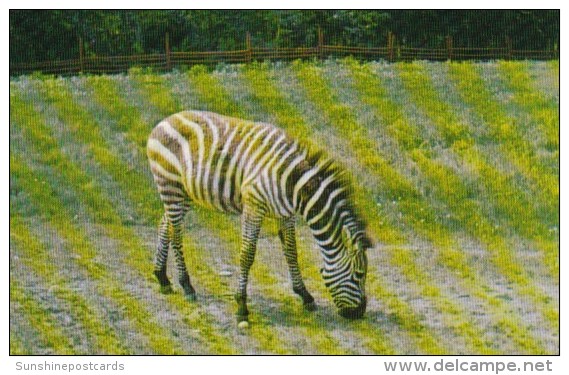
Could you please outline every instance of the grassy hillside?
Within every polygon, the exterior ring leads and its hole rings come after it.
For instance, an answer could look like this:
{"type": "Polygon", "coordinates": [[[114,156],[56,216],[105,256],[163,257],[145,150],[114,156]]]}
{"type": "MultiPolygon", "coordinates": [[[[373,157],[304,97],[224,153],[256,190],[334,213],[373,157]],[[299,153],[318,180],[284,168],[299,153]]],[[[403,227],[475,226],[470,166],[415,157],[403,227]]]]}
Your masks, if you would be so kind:
{"type": "Polygon", "coordinates": [[[10,351],[14,354],[203,354],[207,353],[362,354],[559,354],[559,66],[557,62],[437,63],[365,64],[343,61],[221,67],[212,72],[198,66],[189,71],[159,75],[134,70],[128,75],[55,78],[41,76],[13,78],[10,88],[10,351]],[[339,317],[319,276],[320,254],[305,225],[298,230],[299,256],[306,283],[320,307],[314,314],[306,312],[292,291],[274,222],[268,220],[263,228],[250,285],[251,330],[241,334],[235,326],[233,293],[237,285],[239,229],[238,218],[196,208],[188,215],[184,243],[188,269],[198,293],[198,304],[186,303],[179,288],[174,295],[161,295],[151,272],[161,206],[145,157],[146,138],[156,123],[173,112],[192,108],[277,124],[308,144],[323,147],[353,174],[357,201],[377,245],[369,252],[368,311],[364,320],[352,322],[339,317]]]}

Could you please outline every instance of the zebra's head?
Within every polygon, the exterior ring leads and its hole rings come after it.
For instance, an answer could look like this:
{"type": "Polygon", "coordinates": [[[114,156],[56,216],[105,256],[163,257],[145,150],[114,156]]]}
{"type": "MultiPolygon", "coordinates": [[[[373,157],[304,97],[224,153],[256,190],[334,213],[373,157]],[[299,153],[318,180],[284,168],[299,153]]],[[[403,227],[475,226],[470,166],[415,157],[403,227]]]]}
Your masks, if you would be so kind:
{"type": "Polygon", "coordinates": [[[365,286],[367,270],[367,261],[366,250],[371,247],[371,242],[366,234],[365,224],[357,213],[352,203],[353,190],[350,177],[344,168],[339,167],[333,160],[315,153],[304,166],[300,165],[298,170],[297,177],[291,180],[297,181],[293,191],[293,201],[297,210],[302,213],[322,251],[324,266],[321,270],[322,277],[332,297],[340,315],[347,318],[361,318],[365,312],[367,302],[365,294],[365,286]]]}
{"type": "Polygon", "coordinates": [[[329,290],[340,315],[346,318],[353,319],[361,318],[365,313],[367,301],[365,293],[365,286],[368,262],[366,252],[368,248],[372,247],[371,242],[367,236],[363,227],[344,224],[341,228],[341,243],[334,258],[331,263],[326,262],[324,267],[321,271],[325,283],[329,290]]]}

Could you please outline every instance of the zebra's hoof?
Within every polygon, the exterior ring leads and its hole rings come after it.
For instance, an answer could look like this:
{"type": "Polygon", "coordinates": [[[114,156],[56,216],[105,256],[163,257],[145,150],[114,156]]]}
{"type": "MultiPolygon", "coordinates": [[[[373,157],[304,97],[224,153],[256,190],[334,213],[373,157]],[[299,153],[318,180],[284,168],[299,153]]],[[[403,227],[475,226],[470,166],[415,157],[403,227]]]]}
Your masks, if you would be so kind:
{"type": "Polygon", "coordinates": [[[191,293],[193,294],[185,294],[185,299],[190,302],[195,302],[197,299],[197,297],[195,293],[191,293]]]}
{"type": "Polygon", "coordinates": [[[160,288],[160,293],[165,294],[169,294],[173,293],[173,290],[171,285],[170,284],[168,285],[161,285],[160,288]]]}
{"type": "Polygon", "coordinates": [[[248,329],[249,327],[249,322],[245,320],[246,321],[240,321],[237,326],[238,326],[239,329],[244,330],[248,329]]]}
{"type": "Polygon", "coordinates": [[[317,310],[317,306],[315,302],[313,300],[312,302],[303,304],[304,309],[311,312],[317,310]]]}

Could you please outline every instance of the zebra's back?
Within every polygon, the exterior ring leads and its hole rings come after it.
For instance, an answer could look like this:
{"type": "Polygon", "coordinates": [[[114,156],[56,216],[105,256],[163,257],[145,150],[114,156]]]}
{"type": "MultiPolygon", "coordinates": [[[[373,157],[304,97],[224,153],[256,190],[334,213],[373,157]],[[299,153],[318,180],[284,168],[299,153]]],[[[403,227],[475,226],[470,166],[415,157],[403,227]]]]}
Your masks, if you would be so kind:
{"type": "Polygon", "coordinates": [[[173,115],[160,122],[153,130],[148,141],[147,151],[153,174],[164,202],[176,203],[183,199],[187,199],[204,206],[227,212],[238,213],[242,211],[242,195],[244,190],[252,190],[258,199],[265,201],[269,213],[278,216],[291,216],[294,212],[291,202],[286,196],[287,177],[292,171],[286,169],[294,159],[297,165],[305,155],[300,147],[280,129],[270,124],[248,121],[208,112],[194,111],[185,111],[173,115]]]}

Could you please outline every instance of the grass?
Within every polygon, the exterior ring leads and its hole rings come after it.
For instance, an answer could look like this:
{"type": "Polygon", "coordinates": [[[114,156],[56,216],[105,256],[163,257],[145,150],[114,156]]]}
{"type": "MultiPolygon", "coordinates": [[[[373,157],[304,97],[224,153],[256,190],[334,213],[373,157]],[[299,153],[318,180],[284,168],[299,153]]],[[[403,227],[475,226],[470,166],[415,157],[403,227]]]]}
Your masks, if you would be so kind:
{"type": "MultiPolygon", "coordinates": [[[[79,346],[64,334],[68,328],[33,293],[31,286],[15,279],[11,294],[17,322],[30,322],[28,332],[10,335],[10,353],[79,353],[87,348],[93,353],[191,353],[360,354],[450,354],[542,354],[558,352],[558,304],[553,291],[558,288],[559,120],[555,91],[537,91],[538,80],[555,80],[560,67],[554,62],[530,71],[532,63],[448,64],[438,66],[458,95],[453,105],[438,94],[430,64],[379,65],[344,62],[233,65],[213,72],[198,66],[186,72],[161,75],[134,71],[125,76],[84,76],[65,80],[47,77],[21,78],[11,82],[11,187],[11,251],[19,260],[18,270],[30,270],[41,283],[59,286],[52,291],[57,304],[88,337],[79,346]],[[325,147],[331,155],[348,161],[354,177],[356,202],[380,246],[374,249],[367,287],[373,306],[365,320],[347,323],[337,316],[320,277],[316,252],[304,229],[299,230],[298,248],[303,275],[322,309],[312,314],[304,312],[283,271],[275,269],[270,255],[261,255],[252,270],[251,329],[245,334],[237,332],[234,321],[235,305],[229,280],[217,275],[220,267],[237,264],[240,236],[238,219],[196,208],[190,215],[184,245],[189,272],[201,298],[192,306],[178,292],[163,297],[151,273],[156,227],[162,210],[145,158],[145,143],[152,126],[166,116],[189,106],[239,117],[276,123],[313,148],[325,147]],[[71,264],[58,274],[56,254],[49,251],[53,238],[59,238],[71,264]],[[118,328],[104,315],[116,308],[125,323],[118,328]],[[97,295],[73,287],[78,279],[89,283],[97,295]],[[27,348],[30,335],[37,337],[34,348],[27,348]],[[386,80],[401,82],[401,87],[385,85],[386,80]],[[395,97],[405,97],[409,106],[403,106],[395,97]],[[476,242],[481,249],[466,248],[476,242]]],[[[269,220],[265,228],[266,238],[277,246],[275,223],[269,220]]]]}
{"type": "MultiPolygon", "coordinates": [[[[90,301],[80,293],[68,287],[69,281],[60,275],[50,254],[49,248],[36,237],[30,230],[16,207],[11,207],[12,216],[10,218],[10,236],[11,244],[17,249],[18,261],[26,265],[36,276],[41,278],[41,284],[59,286],[54,289],[54,294],[70,307],[73,318],[83,327],[95,353],[110,354],[131,354],[127,344],[121,340],[106,322],[104,317],[90,305],[90,301]]],[[[46,312],[46,316],[50,314],[46,312]]]]}
{"type": "MultiPolygon", "coordinates": [[[[149,282],[153,282],[151,276],[151,257],[140,252],[142,245],[134,232],[125,226],[109,201],[102,196],[100,189],[92,183],[92,179],[84,174],[78,166],[61,153],[56,141],[38,116],[30,116],[25,119],[18,119],[14,122],[26,131],[26,138],[32,142],[35,150],[40,151],[41,164],[53,166],[60,175],[60,179],[73,188],[81,198],[83,206],[94,221],[103,226],[109,236],[117,240],[127,252],[130,266],[138,270],[140,275],[149,282]]],[[[53,195],[50,200],[45,196],[46,185],[40,186],[31,185],[26,189],[24,184],[29,183],[24,176],[39,175],[40,171],[33,171],[19,160],[15,159],[11,166],[11,174],[17,177],[20,165],[22,169],[22,177],[19,182],[33,199],[33,192],[38,194],[35,206],[41,208],[45,216],[57,220],[51,224],[55,227],[63,238],[67,238],[75,251],[81,251],[81,264],[86,267],[91,279],[100,280],[106,287],[110,296],[122,300],[121,305],[133,313],[133,317],[140,326],[142,332],[147,332],[156,343],[154,349],[159,353],[182,353],[167,339],[162,337],[164,330],[153,324],[150,316],[141,303],[127,294],[120,286],[116,284],[102,265],[92,262],[96,252],[91,243],[86,239],[87,235],[78,228],[66,225],[66,220],[76,214],[58,208],[73,206],[70,202],[60,202],[53,195]],[[111,286],[106,286],[107,278],[111,286]]],[[[212,331],[212,335],[208,339],[208,343],[213,346],[214,352],[232,352],[225,344],[225,340],[212,331]]],[[[20,106],[26,106],[15,96],[11,102],[14,113],[34,114],[33,110],[23,111],[20,106]]],[[[207,331],[207,321],[202,315],[189,322],[207,331]]],[[[178,308],[187,311],[187,303],[181,297],[175,299],[178,308]]],[[[103,153],[103,157],[110,158],[109,153],[103,153]]],[[[50,181],[46,177],[43,181],[50,181]]]]}
{"type": "MultiPolygon", "coordinates": [[[[425,68],[417,64],[410,64],[400,66],[402,80],[412,99],[418,103],[417,99],[421,99],[419,109],[423,111],[431,122],[434,128],[438,129],[440,139],[434,140],[450,151],[459,158],[461,168],[467,172],[470,179],[474,179],[468,187],[465,183],[455,186],[457,178],[447,185],[459,192],[459,199],[481,196],[494,198],[484,208],[488,211],[480,214],[488,217],[492,214],[500,221],[506,221],[509,226],[520,232],[521,236],[532,237],[548,230],[542,226],[534,225],[541,219],[529,199],[516,185],[510,176],[492,166],[493,161],[478,145],[485,140],[477,139],[478,135],[465,124],[460,121],[453,109],[438,96],[425,68]],[[511,204],[511,199],[516,199],[516,205],[511,204]]],[[[435,168],[442,168],[445,174],[450,174],[463,180],[465,176],[456,174],[449,168],[429,160],[435,168]]],[[[471,227],[466,223],[465,227],[471,227]]]]}
{"type": "MultiPolygon", "coordinates": [[[[469,263],[464,255],[454,250],[457,245],[453,243],[450,230],[464,225],[465,230],[474,231],[477,238],[491,238],[487,242],[491,247],[496,245],[491,241],[504,241],[495,234],[497,227],[490,227],[483,214],[475,214],[481,210],[477,198],[484,195],[464,184],[454,171],[428,158],[433,156],[428,150],[424,151],[415,139],[422,139],[424,143],[439,143],[443,140],[432,140],[417,132],[398,105],[389,99],[387,93],[382,87],[382,83],[370,67],[350,64],[348,67],[352,75],[355,89],[359,92],[363,102],[372,107],[387,129],[388,134],[395,140],[397,145],[420,167],[422,187],[426,188],[423,182],[429,181],[429,196],[436,195],[437,199],[444,202],[455,222],[446,223],[449,228],[439,227],[437,230],[436,220],[417,220],[413,223],[414,229],[425,228],[422,233],[443,249],[441,263],[455,270],[476,292],[491,304],[495,304],[496,300],[485,294],[480,284],[480,275],[476,275],[465,265],[469,263]],[[401,138],[399,129],[411,129],[401,138]],[[411,138],[408,134],[414,134],[411,138]]],[[[450,117],[449,111],[434,94],[434,88],[425,82],[426,78],[413,76],[420,73],[414,72],[418,67],[403,65],[398,69],[407,69],[406,73],[412,77],[405,77],[408,90],[414,90],[412,94],[415,103],[420,103],[420,108],[436,117],[436,121],[448,123],[439,128],[442,133],[454,126],[445,116],[450,117]]],[[[446,134],[444,142],[454,141],[460,144],[463,138],[473,138],[466,127],[459,125],[455,131],[446,134]],[[456,134],[462,135],[458,139],[454,138],[456,134]]],[[[501,251],[503,258],[495,260],[504,268],[509,269],[510,275],[517,275],[521,268],[518,264],[511,264],[510,256],[503,247],[501,251]]],[[[429,203],[423,202],[426,207],[406,213],[406,217],[429,211],[429,203]]],[[[510,321],[505,326],[516,332],[518,324],[505,317],[500,319],[510,321]]],[[[426,215],[436,218],[443,216],[441,212],[426,215]]],[[[508,186],[501,186],[501,191],[507,190],[508,186]]],[[[430,206],[435,207],[439,206],[431,202],[430,206]]],[[[499,308],[496,312],[500,317],[499,308]]],[[[521,280],[523,284],[528,280],[521,280]]],[[[453,146],[448,147],[454,151],[453,146]]]]}
{"type": "MultiPolygon", "coordinates": [[[[384,169],[377,168],[378,164],[373,161],[379,158],[380,153],[372,154],[374,147],[364,128],[359,126],[352,116],[349,107],[339,105],[337,101],[333,101],[333,93],[327,89],[328,85],[321,73],[311,66],[309,66],[300,71],[301,79],[308,92],[309,100],[319,105],[323,114],[327,114],[331,126],[339,127],[341,132],[346,132],[345,136],[353,143],[348,146],[356,153],[357,160],[361,160],[367,168],[368,173],[377,174],[380,180],[386,180],[388,176],[383,175],[384,169]]],[[[432,299],[439,309],[450,316],[456,328],[456,334],[467,336],[479,350],[488,344],[480,340],[481,335],[477,328],[467,321],[461,321],[460,317],[465,315],[451,301],[446,299],[436,285],[421,268],[415,265],[411,252],[398,249],[392,253],[393,265],[399,266],[408,278],[422,287],[424,295],[432,299]]],[[[434,217],[434,214],[429,213],[429,207],[420,198],[415,189],[409,187],[410,192],[391,191],[387,194],[401,193],[402,198],[398,202],[399,209],[403,211],[406,217],[410,218],[419,214],[414,223],[413,227],[429,226],[425,233],[428,237],[438,236],[442,233],[440,229],[433,228],[434,224],[431,220],[424,220],[424,215],[434,217]]],[[[399,181],[405,180],[403,176],[399,176],[399,181]]],[[[449,239],[449,235],[440,237],[449,239]]],[[[446,254],[452,254],[448,250],[446,254]]]]}
{"type": "Polygon", "coordinates": [[[519,120],[508,114],[505,108],[501,106],[485,83],[479,71],[475,65],[463,64],[454,64],[449,67],[449,73],[456,86],[462,101],[468,105],[480,118],[487,130],[488,138],[496,142],[499,150],[507,157],[525,183],[533,193],[532,198],[536,200],[543,211],[542,220],[551,219],[558,222],[557,210],[559,195],[558,173],[547,163],[540,159],[533,146],[521,133],[523,126],[519,126],[519,120]]]}
{"type": "MultiPolygon", "coordinates": [[[[60,325],[56,320],[52,319],[48,311],[42,307],[40,302],[36,300],[30,292],[25,290],[17,281],[11,281],[10,286],[10,301],[16,305],[15,309],[17,313],[22,315],[36,333],[38,345],[55,354],[64,355],[69,355],[78,354],[69,338],[62,329],[60,325]]],[[[12,354],[33,354],[33,351],[23,345],[23,343],[18,343],[14,349],[12,354]]],[[[15,342],[18,340],[16,333],[13,333],[15,342]]],[[[12,335],[9,336],[12,344],[12,335]]]]}
{"type": "Polygon", "coordinates": [[[555,162],[559,163],[559,153],[555,151],[559,150],[559,109],[558,104],[548,99],[538,90],[533,86],[531,77],[528,71],[529,65],[525,64],[510,62],[500,62],[498,67],[506,85],[514,94],[512,101],[519,108],[519,112],[528,114],[533,126],[537,130],[531,134],[540,136],[542,144],[540,146],[549,151],[553,152],[555,162]]]}
{"type": "Polygon", "coordinates": [[[34,205],[40,209],[42,213],[49,217],[49,223],[60,237],[64,239],[69,249],[78,255],[77,260],[93,282],[97,282],[100,292],[107,298],[120,302],[134,327],[148,340],[148,346],[154,353],[163,354],[182,354],[178,344],[163,336],[164,329],[158,325],[141,302],[133,298],[105,269],[102,264],[93,261],[97,252],[93,245],[86,239],[87,235],[78,228],[68,225],[65,216],[70,213],[56,208],[64,206],[55,196],[54,192],[44,185],[39,188],[27,184],[25,176],[34,175],[44,177],[38,171],[30,169],[21,159],[21,157],[13,156],[10,161],[13,175],[17,180],[18,186],[27,193],[34,205]]]}
{"type": "MultiPolygon", "coordinates": [[[[548,305],[548,300],[542,298],[542,294],[533,284],[530,278],[524,271],[523,265],[513,257],[509,250],[513,245],[506,240],[508,233],[503,231],[501,226],[487,220],[488,213],[482,212],[478,203],[472,199],[477,196],[462,182],[462,178],[453,173],[451,169],[433,163],[422,153],[417,151],[415,159],[425,172],[426,178],[436,181],[445,181],[438,190],[433,190],[440,198],[445,200],[460,223],[475,237],[481,240],[492,253],[491,260],[507,278],[521,287],[521,291],[540,305],[548,305]]],[[[459,156],[463,156],[462,162],[471,163],[474,171],[484,170],[488,171],[477,180],[489,181],[484,178],[492,178],[493,183],[483,183],[487,185],[492,184],[489,188],[493,203],[497,206],[500,213],[509,213],[508,222],[524,236],[550,237],[546,225],[540,225],[540,221],[529,202],[523,200],[523,193],[514,191],[512,187],[502,183],[506,179],[488,165],[474,147],[468,147],[462,140],[473,136],[463,129],[461,137],[451,141],[449,145],[459,156]],[[455,146],[458,141],[462,143],[459,147],[455,146]],[[516,204],[511,203],[515,198],[516,204]]],[[[417,102],[421,98],[421,107],[435,124],[447,124],[442,127],[450,128],[458,121],[450,108],[434,94],[434,90],[425,73],[420,71],[415,64],[402,65],[405,84],[413,99],[417,102]]],[[[549,250],[544,257],[549,271],[554,278],[558,271],[559,265],[555,249],[547,245],[544,250],[549,250]]],[[[544,308],[544,316],[555,329],[558,323],[558,315],[555,307],[544,308]]]]}

